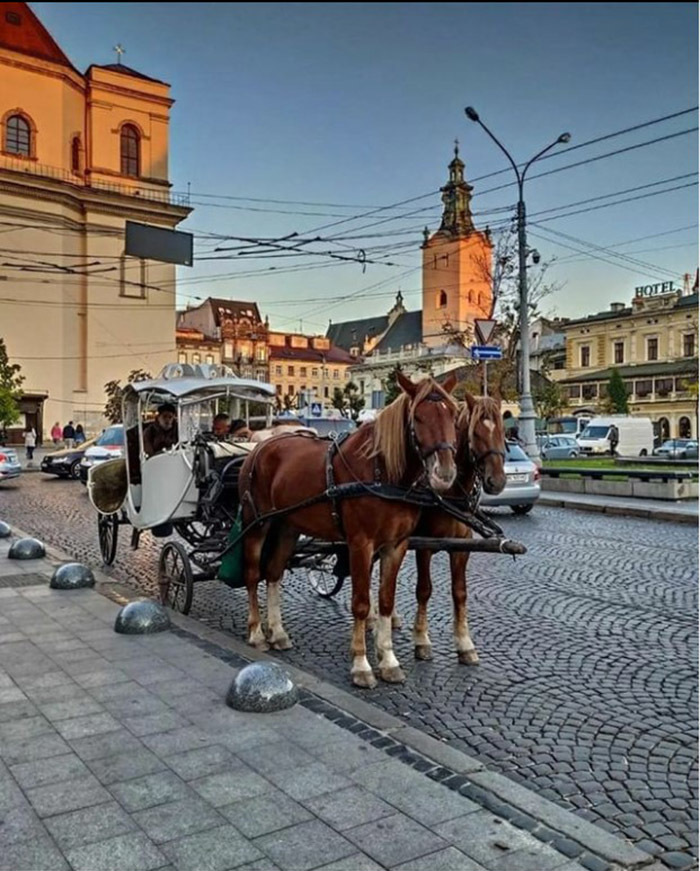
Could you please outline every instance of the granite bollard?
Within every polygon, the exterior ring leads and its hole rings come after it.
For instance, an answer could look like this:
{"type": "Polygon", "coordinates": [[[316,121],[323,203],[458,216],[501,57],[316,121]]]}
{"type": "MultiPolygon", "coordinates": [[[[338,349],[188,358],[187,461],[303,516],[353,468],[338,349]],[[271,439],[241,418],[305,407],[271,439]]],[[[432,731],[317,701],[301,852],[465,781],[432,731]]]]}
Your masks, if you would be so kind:
{"type": "Polygon", "coordinates": [[[18,560],[42,559],[46,556],[45,548],[42,542],[34,538],[29,537],[16,540],[11,546],[8,554],[8,558],[18,560]]]}
{"type": "Polygon", "coordinates": [[[284,670],[274,663],[257,662],[244,667],[232,681],[226,697],[226,705],[239,711],[262,713],[277,711],[292,707],[299,699],[298,689],[284,670]]]}
{"type": "Polygon", "coordinates": [[[53,589],[66,590],[78,589],[95,586],[95,579],[92,571],[89,567],[79,563],[66,563],[56,568],[51,578],[49,586],[53,589]]]}
{"type": "Polygon", "coordinates": [[[151,634],[167,630],[171,625],[169,615],[163,606],[152,600],[146,599],[141,599],[129,603],[122,608],[117,615],[114,628],[115,632],[123,634],[151,634]]]}

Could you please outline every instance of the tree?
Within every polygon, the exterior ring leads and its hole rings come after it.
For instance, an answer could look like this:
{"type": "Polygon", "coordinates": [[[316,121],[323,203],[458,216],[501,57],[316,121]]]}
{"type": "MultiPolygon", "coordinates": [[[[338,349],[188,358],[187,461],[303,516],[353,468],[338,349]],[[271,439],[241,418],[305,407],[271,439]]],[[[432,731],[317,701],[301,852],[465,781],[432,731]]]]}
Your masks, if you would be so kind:
{"type": "MultiPolygon", "coordinates": [[[[121,381],[117,379],[107,382],[104,387],[107,398],[103,414],[106,419],[113,424],[122,422],[122,392],[121,381]]],[[[152,379],[151,374],[141,369],[131,371],[127,379],[127,383],[132,383],[152,379]]]]}
{"type": "Polygon", "coordinates": [[[565,395],[560,384],[554,381],[549,381],[533,391],[533,398],[537,415],[541,419],[546,420],[551,417],[558,416],[568,404],[568,400],[565,395]]]}
{"type": "Polygon", "coordinates": [[[21,395],[21,385],[25,379],[21,374],[21,366],[17,364],[10,364],[4,340],[0,337],[0,430],[4,435],[6,428],[16,422],[20,416],[18,401],[21,395]]]}
{"type": "Polygon", "coordinates": [[[357,422],[360,412],[364,409],[365,405],[364,397],[360,394],[358,386],[354,382],[350,381],[344,386],[344,392],[350,417],[353,421],[357,422]]]}
{"type": "Polygon", "coordinates": [[[628,394],[621,376],[618,370],[613,368],[607,387],[607,396],[603,403],[604,408],[608,413],[625,414],[629,414],[628,394]]]}
{"type": "Polygon", "coordinates": [[[384,404],[387,406],[397,398],[401,394],[402,390],[398,383],[397,377],[398,373],[403,371],[401,366],[398,362],[383,381],[385,394],[384,404]]]}

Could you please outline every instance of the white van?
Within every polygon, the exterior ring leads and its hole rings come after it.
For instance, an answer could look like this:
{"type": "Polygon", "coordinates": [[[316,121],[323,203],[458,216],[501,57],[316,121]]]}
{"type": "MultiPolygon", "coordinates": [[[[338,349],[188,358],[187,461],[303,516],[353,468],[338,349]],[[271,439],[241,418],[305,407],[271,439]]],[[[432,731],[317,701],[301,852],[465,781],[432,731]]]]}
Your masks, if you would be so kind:
{"type": "Polygon", "coordinates": [[[654,437],[651,419],[647,418],[622,415],[615,415],[607,417],[594,417],[588,424],[578,439],[578,443],[582,454],[613,454],[612,444],[614,433],[613,426],[617,431],[617,444],[614,449],[614,453],[620,456],[646,456],[652,454],[654,437]]]}

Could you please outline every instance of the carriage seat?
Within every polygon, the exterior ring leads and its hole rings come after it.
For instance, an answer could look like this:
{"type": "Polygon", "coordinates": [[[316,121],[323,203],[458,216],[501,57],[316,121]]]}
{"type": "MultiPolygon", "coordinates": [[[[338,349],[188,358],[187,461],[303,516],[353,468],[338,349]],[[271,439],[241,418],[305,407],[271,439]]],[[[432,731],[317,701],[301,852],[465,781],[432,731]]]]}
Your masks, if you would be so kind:
{"type": "Polygon", "coordinates": [[[207,446],[214,460],[220,460],[224,459],[229,460],[240,456],[244,457],[256,446],[248,442],[239,442],[231,443],[227,442],[209,441],[207,446]]]}

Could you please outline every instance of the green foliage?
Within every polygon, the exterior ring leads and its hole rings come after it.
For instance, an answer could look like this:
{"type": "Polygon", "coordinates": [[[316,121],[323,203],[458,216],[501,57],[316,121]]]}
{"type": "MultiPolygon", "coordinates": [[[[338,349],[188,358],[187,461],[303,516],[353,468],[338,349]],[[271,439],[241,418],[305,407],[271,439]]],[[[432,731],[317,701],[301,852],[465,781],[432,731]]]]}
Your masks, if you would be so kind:
{"type": "Polygon", "coordinates": [[[21,395],[21,385],[25,379],[21,374],[21,366],[17,364],[10,364],[4,340],[0,337],[0,431],[5,431],[7,427],[16,422],[20,417],[18,401],[21,395]]]}
{"type": "MultiPolygon", "coordinates": [[[[107,398],[103,415],[111,424],[122,423],[122,389],[120,380],[111,380],[104,385],[104,387],[107,398]]],[[[131,370],[126,383],[132,383],[151,379],[153,375],[141,369],[131,370]]]]}
{"type": "Polygon", "coordinates": [[[334,390],[332,401],[332,406],[340,412],[343,417],[350,417],[356,422],[365,404],[364,399],[359,392],[357,385],[352,382],[348,382],[342,389],[337,387],[334,390]]]}
{"type": "Polygon", "coordinates": [[[605,409],[608,413],[625,414],[629,414],[629,408],[627,391],[621,376],[617,369],[613,369],[607,387],[607,396],[604,402],[605,409]]]}
{"type": "Polygon", "coordinates": [[[398,383],[397,378],[398,373],[403,371],[400,364],[396,364],[394,368],[389,373],[383,383],[384,384],[385,398],[385,406],[389,405],[392,402],[401,394],[402,390],[398,383]]]}
{"type": "Polygon", "coordinates": [[[550,381],[533,391],[533,398],[537,415],[541,419],[545,420],[551,417],[555,417],[561,414],[568,404],[568,400],[565,396],[561,386],[558,382],[550,381]]]}

